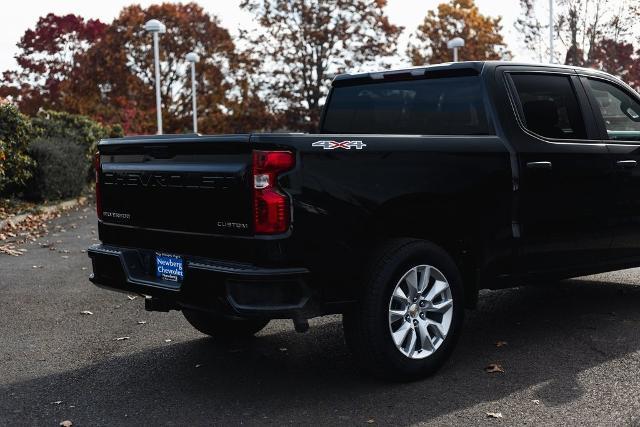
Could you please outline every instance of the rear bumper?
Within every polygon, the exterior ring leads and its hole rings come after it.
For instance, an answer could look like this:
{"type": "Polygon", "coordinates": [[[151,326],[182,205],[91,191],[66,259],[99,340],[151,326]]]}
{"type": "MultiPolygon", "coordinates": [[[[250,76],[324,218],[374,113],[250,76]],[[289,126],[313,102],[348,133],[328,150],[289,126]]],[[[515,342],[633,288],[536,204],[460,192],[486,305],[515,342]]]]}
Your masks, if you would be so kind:
{"type": "Polygon", "coordinates": [[[304,268],[263,268],[246,264],[183,256],[184,279],[181,283],[164,280],[155,276],[155,251],[111,246],[98,244],[88,248],[88,254],[92,261],[93,273],[90,277],[91,282],[100,287],[118,291],[142,294],[160,302],[159,306],[176,309],[189,308],[229,315],[254,316],[273,318],[309,318],[317,314],[313,308],[313,294],[309,285],[309,271],[304,268]]]}

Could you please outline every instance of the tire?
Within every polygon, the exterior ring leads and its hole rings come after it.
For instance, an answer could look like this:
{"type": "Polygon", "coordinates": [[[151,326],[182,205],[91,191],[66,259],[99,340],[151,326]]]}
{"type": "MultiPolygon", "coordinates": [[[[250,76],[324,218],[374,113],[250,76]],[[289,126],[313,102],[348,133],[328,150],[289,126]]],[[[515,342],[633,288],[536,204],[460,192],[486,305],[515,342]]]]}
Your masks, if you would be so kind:
{"type": "Polygon", "coordinates": [[[342,315],[347,344],[360,366],[373,375],[382,378],[397,381],[417,380],[432,374],[444,364],[453,350],[462,328],[464,313],[464,299],[461,275],[453,260],[443,249],[428,241],[411,239],[397,239],[388,242],[376,252],[366,270],[359,300],[354,309],[342,315]],[[409,284],[415,282],[414,297],[410,296],[409,284]],[[419,281],[424,277],[430,280],[419,281]]]}
{"type": "Polygon", "coordinates": [[[269,319],[253,318],[235,318],[225,317],[207,312],[185,309],[182,312],[187,321],[197,330],[202,333],[217,338],[228,339],[240,339],[249,337],[260,331],[269,323],[269,319]]]}

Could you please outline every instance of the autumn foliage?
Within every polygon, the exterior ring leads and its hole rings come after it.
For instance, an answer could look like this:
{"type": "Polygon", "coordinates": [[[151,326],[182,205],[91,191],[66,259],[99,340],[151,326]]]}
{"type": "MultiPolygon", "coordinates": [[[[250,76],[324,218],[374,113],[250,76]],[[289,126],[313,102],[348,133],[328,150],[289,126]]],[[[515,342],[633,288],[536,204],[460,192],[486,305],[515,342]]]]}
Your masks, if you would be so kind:
{"type": "Polygon", "coordinates": [[[16,71],[6,71],[3,75],[3,83],[0,87],[0,97],[12,97],[16,102],[23,113],[34,115],[40,108],[51,109],[64,109],[63,86],[81,54],[105,32],[107,25],[97,20],[85,20],[81,17],[74,15],[57,16],[51,13],[39,19],[34,30],[28,29],[18,43],[19,52],[16,59],[20,69],[16,71]]]}
{"type": "Polygon", "coordinates": [[[510,53],[507,49],[501,33],[501,17],[494,18],[482,15],[473,0],[452,0],[448,3],[442,3],[437,7],[437,11],[430,10],[414,35],[409,45],[408,54],[413,65],[448,62],[452,61],[452,54],[446,43],[454,37],[462,37],[465,41],[465,46],[460,51],[459,60],[493,60],[506,59],[510,57],[510,53]]]}
{"type": "MultiPolygon", "coordinates": [[[[5,71],[0,82],[0,99],[5,98],[29,116],[41,116],[43,111],[58,111],[85,116],[108,126],[121,125],[126,134],[156,133],[152,37],[142,26],[153,17],[167,24],[168,32],[160,36],[162,114],[165,133],[191,132],[191,82],[185,55],[193,50],[198,54],[197,73],[198,128],[202,133],[228,133],[277,130],[314,131],[332,79],[337,73],[364,71],[408,62],[417,65],[452,61],[451,52],[445,44],[453,37],[462,37],[466,43],[459,53],[461,60],[509,59],[511,55],[502,36],[501,18],[483,15],[473,0],[447,0],[432,10],[418,11],[425,14],[423,22],[410,37],[407,52],[398,52],[398,38],[404,29],[391,23],[386,13],[387,0],[240,0],[240,8],[254,16],[257,27],[250,32],[240,29],[236,39],[217,19],[196,3],[164,3],[144,7],[137,5],[126,6],[110,24],[70,14],[63,16],[49,14],[39,19],[34,28],[26,31],[18,43],[17,69],[5,71]]],[[[631,26],[640,11],[626,6],[618,10],[601,6],[601,2],[590,2],[594,7],[584,7],[589,0],[558,1],[555,31],[559,41],[558,59],[569,64],[595,67],[611,72],[640,88],[640,54],[631,26]]],[[[519,0],[524,11],[516,26],[528,48],[544,55],[545,25],[536,16],[536,5],[543,0],[519,0]]],[[[6,157],[7,141],[0,143],[0,157],[6,157]]]]}
{"type": "Polygon", "coordinates": [[[166,24],[168,31],[161,36],[161,89],[165,129],[167,133],[189,132],[191,125],[191,99],[190,84],[186,72],[188,63],[184,60],[187,53],[194,51],[202,58],[197,65],[197,93],[201,131],[207,133],[233,132],[242,129],[258,129],[265,124],[266,108],[258,99],[250,84],[246,81],[250,65],[237,50],[228,31],[220,26],[217,19],[206,13],[195,3],[181,4],[165,3],[144,9],[136,5],[125,8],[97,43],[82,57],[78,67],[70,76],[67,90],[75,95],[67,108],[72,111],[98,118],[100,121],[121,123],[127,133],[147,133],[155,131],[155,104],[152,44],[152,36],[143,29],[144,23],[151,18],[159,19],[166,24]]]}

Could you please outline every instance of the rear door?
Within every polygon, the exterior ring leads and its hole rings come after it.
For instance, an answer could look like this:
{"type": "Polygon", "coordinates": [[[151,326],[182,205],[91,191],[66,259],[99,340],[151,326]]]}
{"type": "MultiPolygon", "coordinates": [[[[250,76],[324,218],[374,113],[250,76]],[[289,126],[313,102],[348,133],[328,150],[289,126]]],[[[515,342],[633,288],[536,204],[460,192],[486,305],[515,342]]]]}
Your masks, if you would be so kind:
{"type": "Polygon", "coordinates": [[[612,251],[616,259],[631,258],[640,258],[640,95],[619,82],[609,78],[594,76],[583,76],[582,81],[589,95],[599,125],[602,132],[602,137],[612,155],[615,172],[615,201],[610,207],[613,217],[615,232],[612,251]]]}
{"type": "Polygon", "coordinates": [[[512,67],[505,75],[516,120],[511,119],[511,139],[517,148],[520,175],[517,183],[519,200],[516,224],[523,250],[521,270],[526,273],[562,270],[577,270],[607,257],[612,237],[609,207],[613,200],[612,190],[613,186],[612,163],[606,147],[599,139],[586,96],[577,76],[572,70],[562,69],[555,71],[536,68],[512,67]]]}

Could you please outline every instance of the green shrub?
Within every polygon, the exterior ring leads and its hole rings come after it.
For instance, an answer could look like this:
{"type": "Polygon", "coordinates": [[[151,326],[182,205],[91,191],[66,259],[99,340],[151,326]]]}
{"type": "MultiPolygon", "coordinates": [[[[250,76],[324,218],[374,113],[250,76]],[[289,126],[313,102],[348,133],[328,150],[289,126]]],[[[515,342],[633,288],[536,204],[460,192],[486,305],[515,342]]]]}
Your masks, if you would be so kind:
{"type": "Polygon", "coordinates": [[[29,155],[35,160],[37,164],[32,177],[28,184],[27,197],[36,200],[54,200],[80,196],[86,184],[89,167],[83,147],[68,139],[52,138],[42,138],[32,142],[29,147],[29,155]]]}
{"type": "Polygon", "coordinates": [[[0,140],[0,181],[5,175],[5,161],[7,157],[6,150],[7,152],[7,144],[3,141],[0,140]]]}
{"type": "Polygon", "coordinates": [[[33,125],[37,130],[41,137],[51,139],[64,139],[75,143],[83,147],[88,158],[91,158],[96,150],[97,142],[101,139],[111,137],[118,137],[123,136],[123,130],[120,125],[106,126],[99,123],[85,116],[73,114],[65,112],[51,111],[41,111],[32,120],[33,125]]]}
{"type": "Polygon", "coordinates": [[[8,195],[17,193],[23,190],[31,175],[34,164],[33,160],[27,155],[27,148],[30,140],[34,135],[34,130],[30,122],[29,118],[19,112],[15,106],[3,102],[0,106],[0,195],[8,195]]]}

